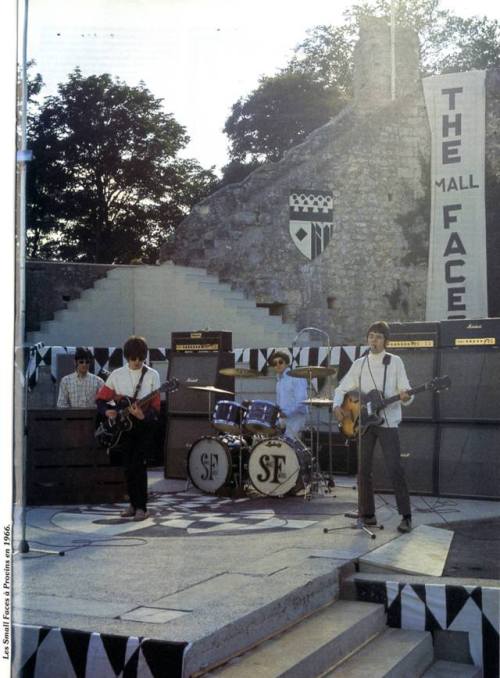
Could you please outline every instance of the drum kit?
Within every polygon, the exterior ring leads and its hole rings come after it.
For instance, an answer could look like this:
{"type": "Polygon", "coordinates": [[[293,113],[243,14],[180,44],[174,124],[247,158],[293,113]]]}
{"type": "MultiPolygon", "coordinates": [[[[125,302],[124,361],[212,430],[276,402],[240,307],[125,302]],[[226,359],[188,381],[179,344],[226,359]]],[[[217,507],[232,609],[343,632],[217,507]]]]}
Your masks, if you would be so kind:
{"type": "MultiPolygon", "coordinates": [[[[315,449],[311,428],[311,450],[297,438],[286,436],[280,414],[280,409],[275,403],[265,400],[248,400],[241,403],[230,400],[218,400],[212,408],[212,395],[234,395],[232,392],[212,386],[191,386],[187,388],[208,392],[208,417],[215,430],[214,436],[203,436],[192,444],[187,457],[187,468],[189,480],[195,487],[205,493],[238,496],[256,492],[261,495],[279,497],[301,493],[308,500],[314,492],[319,492],[320,483],[327,484],[319,470],[318,445],[315,449]]],[[[331,406],[332,399],[312,397],[311,380],[333,374],[337,371],[331,367],[300,367],[288,372],[289,376],[309,379],[309,397],[304,403],[312,408],[331,406]]],[[[220,373],[226,376],[245,378],[260,376],[258,372],[247,368],[237,367],[220,369],[220,373]]]]}

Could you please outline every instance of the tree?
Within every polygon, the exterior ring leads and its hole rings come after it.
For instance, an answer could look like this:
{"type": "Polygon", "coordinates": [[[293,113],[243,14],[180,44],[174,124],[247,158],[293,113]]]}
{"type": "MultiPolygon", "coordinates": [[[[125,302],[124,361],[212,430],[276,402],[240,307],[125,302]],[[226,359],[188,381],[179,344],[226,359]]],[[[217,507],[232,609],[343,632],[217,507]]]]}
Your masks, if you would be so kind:
{"type": "Polygon", "coordinates": [[[485,17],[473,17],[465,19],[460,17],[449,15],[441,29],[436,28],[429,37],[430,48],[433,47],[434,54],[433,59],[428,65],[432,71],[443,73],[455,72],[496,67],[500,67],[500,23],[496,20],[490,20],[485,17]]]}
{"type": "Polygon", "coordinates": [[[352,25],[346,24],[340,27],[334,26],[320,25],[308,30],[304,41],[295,47],[294,55],[281,73],[301,73],[308,76],[312,82],[322,85],[325,89],[329,89],[348,99],[352,93],[352,86],[353,52],[355,40],[355,31],[352,25]]]}
{"type": "MultiPolygon", "coordinates": [[[[491,20],[486,17],[473,17],[466,19],[456,16],[452,11],[441,9],[439,0],[400,0],[394,4],[396,24],[413,28],[419,34],[421,53],[422,75],[490,68],[500,64],[500,23],[496,20],[491,20]]],[[[375,0],[352,6],[346,13],[347,20],[352,24],[357,24],[362,16],[366,14],[383,17],[390,21],[391,13],[391,0],[375,0]]]]}
{"type": "MultiPolygon", "coordinates": [[[[285,67],[275,76],[261,78],[258,88],[234,104],[224,129],[230,140],[229,152],[231,161],[224,169],[223,183],[228,183],[234,175],[241,178],[250,172],[256,163],[279,159],[290,146],[299,142],[316,126],[322,125],[349,101],[352,91],[352,73],[353,51],[361,18],[366,15],[384,17],[390,22],[392,0],[375,0],[353,5],[346,13],[343,26],[318,26],[308,30],[305,40],[295,48],[293,56],[285,67]],[[309,115],[314,108],[316,116],[309,115]]],[[[495,66],[500,64],[500,33],[498,21],[485,18],[463,19],[440,7],[440,0],[400,0],[394,2],[396,25],[410,27],[417,31],[420,40],[422,67],[422,75],[495,66]]]]}
{"type": "Polygon", "coordinates": [[[34,155],[28,175],[28,251],[30,256],[48,256],[64,260],[101,263],[127,263],[132,259],[155,260],[158,249],[192,206],[204,197],[215,184],[216,178],[211,170],[203,170],[195,160],[181,159],[177,156],[189,141],[186,131],[171,115],[163,111],[161,99],[156,99],[143,84],[131,87],[107,74],[83,77],[79,69],[75,69],[66,82],[59,85],[57,95],[46,98],[30,128],[29,145],[34,155]]]}
{"type": "Polygon", "coordinates": [[[284,72],[276,76],[261,78],[258,88],[247,97],[239,99],[232,107],[232,112],[223,129],[230,139],[230,158],[241,163],[250,163],[279,160],[288,148],[302,141],[309,132],[325,123],[341,109],[341,99],[334,88],[325,88],[322,83],[314,82],[306,73],[292,72],[284,72]]]}

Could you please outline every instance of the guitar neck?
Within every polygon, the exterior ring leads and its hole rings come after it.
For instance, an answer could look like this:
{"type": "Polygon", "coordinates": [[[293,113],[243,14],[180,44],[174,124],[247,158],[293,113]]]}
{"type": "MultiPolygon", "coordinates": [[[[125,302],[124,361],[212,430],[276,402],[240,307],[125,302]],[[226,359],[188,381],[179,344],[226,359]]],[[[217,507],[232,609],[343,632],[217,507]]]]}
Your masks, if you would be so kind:
{"type": "MultiPolygon", "coordinates": [[[[408,390],[407,393],[411,396],[419,393],[424,391],[428,388],[427,384],[423,384],[419,386],[408,390]]],[[[399,401],[401,398],[399,394],[393,396],[383,400],[383,407],[393,403],[399,401]]]]}
{"type": "Polygon", "coordinates": [[[136,402],[136,404],[140,407],[146,404],[158,394],[160,393],[161,389],[159,388],[153,391],[149,394],[143,397],[143,398],[136,402]]]}

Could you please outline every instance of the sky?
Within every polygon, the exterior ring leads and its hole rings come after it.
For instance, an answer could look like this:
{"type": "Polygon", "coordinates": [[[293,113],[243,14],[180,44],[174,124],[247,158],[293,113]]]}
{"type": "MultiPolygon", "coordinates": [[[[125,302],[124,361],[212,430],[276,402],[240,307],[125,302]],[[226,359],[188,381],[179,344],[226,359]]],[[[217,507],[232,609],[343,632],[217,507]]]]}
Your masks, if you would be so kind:
{"type": "MultiPolygon", "coordinates": [[[[186,127],[191,141],[183,155],[196,158],[204,167],[214,166],[219,170],[227,161],[227,139],[223,133],[224,124],[231,111],[232,104],[256,88],[260,75],[271,75],[288,62],[295,46],[305,38],[307,29],[319,24],[342,24],[344,10],[352,4],[350,0],[29,0],[28,60],[34,58],[46,84],[42,94],[53,94],[58,84],[78,65],[84,74],[108,72],[135,86],[142,80],[155,96],[163,99],[166,112],[172,113],[177,121],[186,127]]],[[[453,10],[461,16],[486,15],[490,18],[500,18],[500,3],[489,0],[442,0],[441,6],[453,10]]]]}

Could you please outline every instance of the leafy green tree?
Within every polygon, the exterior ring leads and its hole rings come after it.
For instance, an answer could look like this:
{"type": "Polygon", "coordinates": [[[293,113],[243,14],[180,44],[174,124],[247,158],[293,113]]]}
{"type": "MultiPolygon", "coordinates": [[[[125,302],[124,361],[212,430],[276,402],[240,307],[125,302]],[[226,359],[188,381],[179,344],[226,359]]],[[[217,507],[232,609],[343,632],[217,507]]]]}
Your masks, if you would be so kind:
{"type": "MultiPolygon", "coordinates": [[[[394,3],[396,25],[402,25],[413,28],[419,35],[421,51],[422,74],[453,72],[487,68],[500,65],[500,26],[497,20],[484,17],[461,18],[450,11],[440,8],[440,0],[399,0],[394,3]]],[[[389,23],[391,15],[391,0],[376,0],[354,5],[346,12],[346,19],[352,25],[356,25],[363,15],[372,15],[386,18],[389,23]]]]}
{"type": "Polygon", "coordinates": [[[496,20],[491,20],[486,17],[473,17],[464,19],[460,17],[449,15],[442,28],[436,27],[429,37],[429,52],[433,47],[433,58],[429,65],[432,71],[443,73],[465,71],[476,69],[485,69],[500,66],[500,23],[496,20]]]}
{"type": "Polygon", "coordinates": [[[322,83],[314,82],[307,73],[291,72],[284,72],[277,76],[261,78],[258,88],[247,97],[239,99],[232,107],[232,112],[225,125],[224,129],[230,140],[230,159],[245,163],[250,163],[279,160],[288,148],[302,141],[308,133],[325,123],[338,112],[342,105],[340,97],[334,88],[325,88],[322,83]]]}
{"type": "Polygon", "coordinates": [[[216,178],[211,170],[204,170],[196,161],[177,157],[189,140],[185,130],[171,115],[163,111],[161,99],[156,99],[143,84],[131,87],[107,74],[83,77],[79,69],[75,69],[66,82],[59,85],[57,95],[46,98],[30,128],[30,146],[34,157],[28,173],[28,252],[30,256],[52,257],[64,260],[101,263],[126,263],[132,260],[154,261],[159,247],[195,203],[199,202],[215,186],[216,178]]]}
{"type": "Polygon", "coordinates": [[[346,99],[350,97],[352,88],[353,50],[355,42],[355,30],[351,24],[345,24],[341,26],[321,25],[308,30],[304,41],[295,47],[293,57],[281,73],[300,73],[308,76],[312,81],[321,85],[325,88],[337,93],[346,99]]]}
{"type": "MultiPolygon", "coordinates": [[[[353,51],[361,18],[366,15],[383,17],[390,23],[392,0],[373,0],[352,5],[345,13],[345,23],[340,26],[318,26],[309,30],[304,41],[297,46],[288,64],[275,76],[261,78],[258,87],[246,97],[242,97],[234,105],[225,127],[230,143],[229,150],[231,161],[224,169],[223,183],[228,183],[235,177],[241,178],[255,168],[255,164],[279,159],[289,147],[301,141],[312,129],[325,123],[348,102],[352,92],[353,51]]],[[[396,26],[410,27],[417,31],[420,40],[422,75],[496,66],[500,64],[500,33],[498,21],[485,18],[463,19],[440,7],[440,0],[399,0],[394,3],[396,26]]]]}

